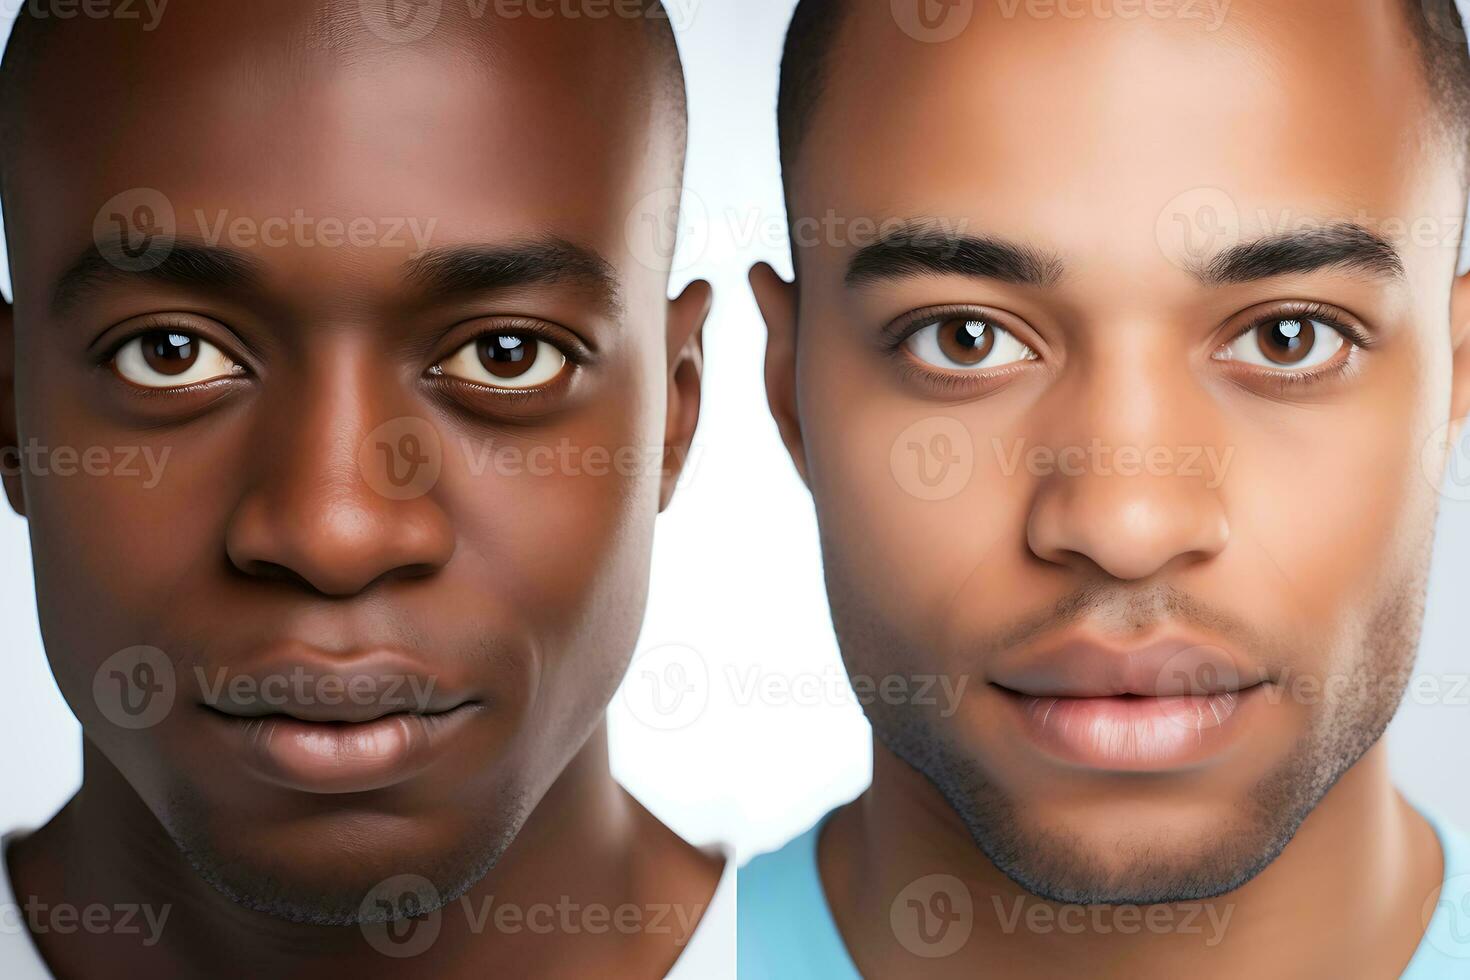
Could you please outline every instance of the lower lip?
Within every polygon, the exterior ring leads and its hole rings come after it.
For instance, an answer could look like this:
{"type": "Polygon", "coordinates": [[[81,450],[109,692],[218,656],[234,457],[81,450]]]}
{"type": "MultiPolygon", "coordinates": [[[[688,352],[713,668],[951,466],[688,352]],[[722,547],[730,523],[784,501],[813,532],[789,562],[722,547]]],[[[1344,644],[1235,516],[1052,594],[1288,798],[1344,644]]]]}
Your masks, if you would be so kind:
{"type": "Polygon", "coordinates": [[[320,794],[359,793],[382,789],[401,783],[430,766],[445,742],[465,727],[478,711],[478,705],[465,705],[445,713],[426,715],[397,714],[362,723],[330,723],[308,722],[278,715],[255,719],[220,715],[229,738],[243,755],[247,765],[268,781],[296,791],[320,794]]]}
{"type": "Polygon", "coordinates": [[[999,689],[1019,717],[1020,727],[1043,752],[1065,763],[1091,769],[1128,772],[1168,771],[1198,765],[1223,751],[1244,728],[1243,719],[1260,701],[1261,684],[1241,691],[1211,695],[1154,697],[1122,696],[1079,698],[1037,697],[999,689]]]}

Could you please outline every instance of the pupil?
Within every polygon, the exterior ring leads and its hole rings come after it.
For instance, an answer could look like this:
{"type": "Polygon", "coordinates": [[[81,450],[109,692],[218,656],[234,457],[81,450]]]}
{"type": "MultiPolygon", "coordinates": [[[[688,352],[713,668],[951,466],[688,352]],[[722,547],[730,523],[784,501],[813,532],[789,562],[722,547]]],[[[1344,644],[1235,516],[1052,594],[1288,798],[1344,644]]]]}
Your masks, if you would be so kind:
{"type": "Polygon", "coordinates": [[[523,360],[527,353],[527,345],[522,338],[511,335],[493,335],[489,340],[488,346],[490,359],[514,363],[523,360]]]}
{"type": "Polygon", "coordinates": [[[141,344],[145,361],[151,369],[163,374],[172,375],[181,374],[193,365],[198,355],[198,344],[195,338],[189,335],[167,332],[159,332],[145,335],[141,344]]]}
{"type": "Polygon", "coordinates": [[[978,321],[966,321],[961,326],[958,332],[957,339],[964,346],[973,348],[981,342],[986,330],[986,324],[978,321]]]}
{"type": "Polygon", "coordinates": [[[937,337],[940,350],[950,361],[963,366],[973,366],[982,363],[994,349],[995,333],[987,322],[982,320],[957,318],[940,323],[937,337]]]}
{"type": "Polygon", "coordinates": [[[1300,321],[1292,320],[1278,321],[1276,326],[1277,340],[1281,345],[1289,348],[1300,342],[1303,329],[1300,321]]]}
{"type": "Polygon", "coordinates": [[[516,377],[528,371],[535,362],[538,342],[533,338],[509,334],[493,334],[483,339],[478,346],[482,366],[492,375],[505,378],[516,377]]]}
{"type": "Polygon", "coordinates": [[[192,355],[193,339],[189,336],[177,334],[166,334],[157,338],[154,345],[155,355],[161,358],[188,360],[192,355]]]}
{"type": "Polygon", "coordinates": [[[1293,364],[1303,361],[1310,353],[1314,346],[1316,330],[1312,322],[1300,319],[1283,319],[1274,322],[1270,330],[1258,332],[1258,344],[1263,354],[1276,363],[1293,364]]]}

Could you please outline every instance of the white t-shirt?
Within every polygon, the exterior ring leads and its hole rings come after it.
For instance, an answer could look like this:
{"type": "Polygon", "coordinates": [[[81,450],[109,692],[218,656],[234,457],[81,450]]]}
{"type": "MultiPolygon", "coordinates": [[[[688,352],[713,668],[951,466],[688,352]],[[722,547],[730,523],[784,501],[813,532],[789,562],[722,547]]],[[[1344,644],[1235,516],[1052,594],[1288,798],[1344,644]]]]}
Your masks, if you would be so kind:
{"type": "MultiPolygon", "coordinates": [[[[736,862],[732,854],[727,854],[723,873],[707,908],[666,980],[734,980],[736,947],[736,862]]],[[[11,840],[21,835],[13,832],[0,839],[0,977],[4,980],[54,980],[31,939],[24,911],[17,902],[8,878],[8,864],[5,858],[11,840]]]]}

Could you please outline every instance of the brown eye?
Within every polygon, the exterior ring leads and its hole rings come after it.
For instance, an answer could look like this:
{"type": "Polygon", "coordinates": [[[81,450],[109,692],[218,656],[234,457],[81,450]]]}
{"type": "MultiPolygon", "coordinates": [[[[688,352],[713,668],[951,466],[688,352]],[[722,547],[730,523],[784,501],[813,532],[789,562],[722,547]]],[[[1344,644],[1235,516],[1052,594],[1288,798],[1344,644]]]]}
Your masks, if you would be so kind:
{"type": "Polygon", "coordinates": [[[1257,329],[1257,344],[1262,354],[1269,360],[1279,364],[1288,365],[1298,364],[1312,351],[1315,341],[1315,328],[1311,321],[1293,318],[1274,321],[1257,329]]]}
{"type": "Polygon", "coordinates": [[[519,389],[532,388],[548,383],[560,374],[567,361],[566,356],[551,343],[527,334],[501,331],[486,334],[466,344],[438,366],[441,373],[491,387],[519,389]]]}
{"type": "Polygon", "coordinates": [[[499,378],[510,379],[524,375],[534,364],[539,343],[536,339],[512,334],[492,334],[475,341],[481,364],[487,372],[499,378]]]}
{"type": "Polygon", "coordinates": [[[1304,316],[1268,317],[1222,349],[1216,359],[1238,361],[1261,367],[1295,373],[1324,364],[1342,349],[1347,341],[1344,334],[1327,323],[1304,316]]]}
{"type": "Polygon", "coordinates": [[[142,387],[155,388],[181,387],[240,373],[242,369],[214,345],[192,334],[174,331],[158,330],[145,333],[134,338],[119,349],[113,360],[114,369],[123,379],[142,387]]]}
{"type": "Polygon", "coordinates": [[[198,361],[199,346],[195,338],[182,334],[158,332],[146,334],[140,338],[144,362],[152,369],[164,375],[181,375],[198,361]]]}
{"type": "Polygon", "coordinates": [[[971,319],[952,319],[939,324],[936,333],[936,338],[941,351],[956,364],[972,365],[981,363],[995,347],[995,331],[986,321],[971,319]]]}
{"type": "Polygon", "coordinates": [[[929,322],[911,335],[905,343],[909,350],[922,361],[935,366],[955,370],[998,367],[1037,357],[1034,352],[1003,328],[983,317],[940,317],[929,322]]]}

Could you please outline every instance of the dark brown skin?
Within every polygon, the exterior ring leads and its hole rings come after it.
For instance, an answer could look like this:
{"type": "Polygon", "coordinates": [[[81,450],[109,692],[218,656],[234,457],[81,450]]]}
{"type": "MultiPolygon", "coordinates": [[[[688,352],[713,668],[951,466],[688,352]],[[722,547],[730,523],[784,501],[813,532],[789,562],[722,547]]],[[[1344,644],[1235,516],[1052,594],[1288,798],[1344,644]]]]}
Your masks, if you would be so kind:
{"type": "Polygon", "coordinates": [[[698,921],[721,863],[684,843],[626,794],[609,775],[604,710],[631,656],[643,613],[654,516],[669,502],[698,418],[706,283],[667,300],[668,269],[637,250],[625,228],[646,197],[675,183],[679,154],[644,25],[620,20],[469,19],[447,4],[436,29],[411,43],[388,43],[365,28],[356,6],[276,0],[248,5],[174,2],[152,33],[116,20],[78,20],[52,36],[5,200],[17,304],[3,317],[3,440],[10,445],[135,446],[171,454],[161,477],[24,475],[5,484],[12,506],[30,521],[43,637],[59,685],[85,730],[84,787],[60,814],[10,854],[15,892],[49,903],[171,906],[161,943],[149,949],[128,935],[35,936],[57,977],[663,976],[688,930],[472,930],[460,901],[445,906],[438,941],[412,960],[384,957],[351,919],[375,885],[396,874],[425,875],[443,898],[499,905],[673,906],[698,921]],[[554,236],[603,257],[620,303],[583,279],[489,283],[438,293],[409,275],[417,248],[408,234],[361,244],[237,244],[258,274],[248,283],[160,283],[142,275],[107,275],[54,311],[57,278],[92,244],[93,219],[108,198],[135,187],[160,190],[175,209],[179,239],[205,237],[194,211],[260,222],[301,211],[315,220],[414,218],[433,229],[429,249],[501,249],[554,236]],[[264,674],[289,667],[377,677],[387,660],[428,679],[469,717],[407,771],[365,785],[291,787],[242,764],[238,724],[207,709],[194,671],[264,674]],[[166,652],[179,680],[175,706],[161,722],[136,732],[114,725],[93,696],[93,675],[114,652],[141,643],[166,652]],[[115,352],[140,330],[163,328],[208,342],[244,370],[173,391],[150,391],[123,376],[115,352]],[[553,380],[518,393],[434,371],[468,343],[511,326],[570,357],[553,380]],[[442,443],[442,472],[427,491],[401,500],[377,491],[358,458],[369,432],[403,416],[423,420],[442,443]],[[641,467],[562,467],[546,475],[479,472],[461,445],[645,448],[641,467]]]}
{"type": "Polygon", "coordinates": [[[751,277],[770,331],[766,384],[785,442],[816,500],[834,617],[848,671],[868,676],[936,674],[973,681],[952,716],[919,706],[869,708],[877,740],[872,787],[834,816],[820,840],[819,867],[836,921],[864,977],[1397,977],[1418,945],[1443,866],[1431,828],[1393,789],[1379,734],[1394,709],[1416,642],[1438,494],[1420,456],[1439,426],[1470,411],[1470,285],[1454,276],[1454,245],[1397,241],[1402,277],[1331,265],[1225,284],[1202,281],[1160,226],[1175,196],[1194,188],[1217,188],[1239,208],[1241,242],[1278,230],[1256,220],[1437,219],[1442,232],[1465,211],[1459,153],[1425,134],[1434,109],[1398,0],[1236,0],[1220,33],[1168,18],[1006,17],[979,3],[971,27],[948,43],[921,43],[901,33],[884,4],[856,5],[797,165],[786,174],[794,215],[939,219],[1060,257],[1065,274],[1040,286],[940,271],[850,285],[843,276],[860,242],[831,240],[798,249],[794,287],[763,265],[751,277]],[[1002,668],[1067,632],[1121,644],[1213,625],[1212,639],[1282,692],[1220,751],[1195,765],[1148,775],[1061,765],[1022,737],[993,681],[1002,668]],[[1297,832],[1264,871],[1204,903],[1232,914],[1222,943],[1205,948],[1199,933],[1005,930],[994,908],[1045,904],[976,846],[986,834],[1012,844],[1011,862],[1036,880],[1118,894],[1170,882],[1198,888],[1201,856],[1246,869],[1282,830],[1297,832]],[[1298,381],[1213,357],[1263,314],[1295,301],[1332,304],[1372,333],[1372,347],[1353,348],[1351,367],[1298,381]],[[904,314],[954,304],[1009,326],[1038,357],[984,372],[931,368],[881,334],[904,314]],[[989,437],[1036,446],[1214,447],[1235,452],[1221,483],[1190,474],[1002,472],[989,437]],[[890,928],[890,909],[909,883],[934,872],[961,878],[974,900],[973,934],[949,957],[920,960],[890,928]],[[889,454],[906,427],[935,415],[956,419],[974,438],[974,476],[947,500],[923,500],[896,480],[889,454]],[[1287,678],[1367,678],[1371,694],[1328,701],[1289,694],[1287,678]],[[1345,770],[1296,829],[1288,818],[1316,765],[1345,770]],[[934,747],[950,765],[904,761],[917,743],[934,747]]]}

